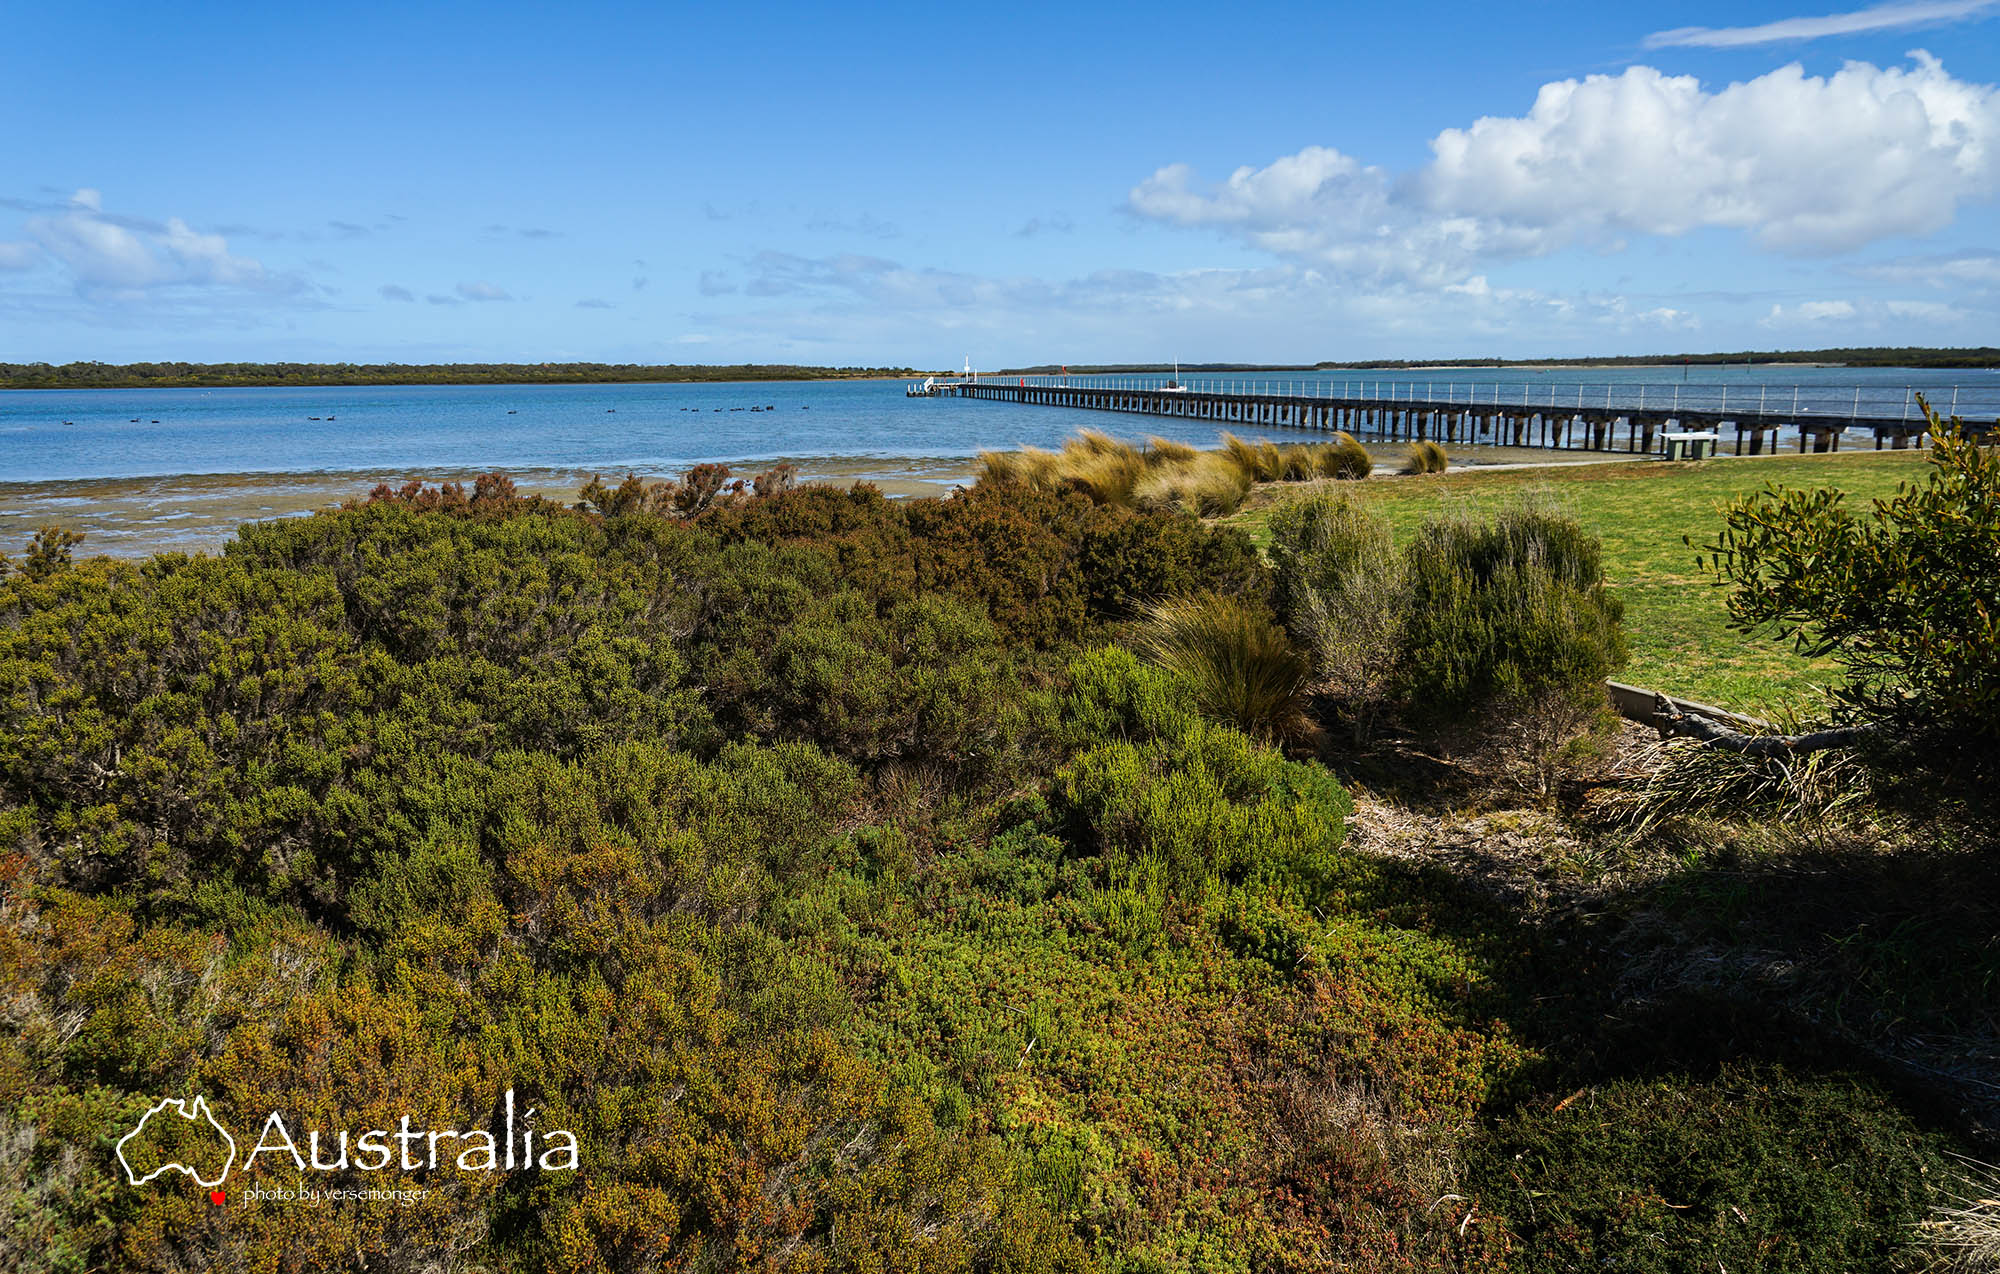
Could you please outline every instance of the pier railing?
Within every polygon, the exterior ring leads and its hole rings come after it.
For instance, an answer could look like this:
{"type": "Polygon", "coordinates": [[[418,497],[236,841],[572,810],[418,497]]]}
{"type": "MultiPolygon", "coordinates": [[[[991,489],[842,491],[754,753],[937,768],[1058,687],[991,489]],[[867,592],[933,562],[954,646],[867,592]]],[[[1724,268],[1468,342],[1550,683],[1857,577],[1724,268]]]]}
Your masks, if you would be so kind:
{"type": "Polygon", "coordinates": [[[1919,445],[1928,428],[1917,395],[1945,413],[1963,415],[1975,429],[2000,416],[2000,385],[1759,385],[1670,382],[1569,382],[1350,377],[1190,377],[1177,382],[1167,376],[1007,376],[1002,374],[925,383],[911,394],[1163,416],[1241,425],[1349,432],[1365,440],[1406,440],[1674,454],[1677,440],[1702,451],[1724,429],[1734,429],[1736,454],[1756,455],[1794,438],[1800,450],[1839,450],[1845,433],[1872,434],[1876,448],[1919,445]]]}
{"type": "Polygon", "coordinates": [[[1011,376],[986,373],[970,381],[955,377],[951,384],[1180,392],[1211,395],[1406,404],[1418,408],[1484,408],[1552,413],[1565,410],[1777,420],[1919,421],[1922,413],[1915,400],[1920,393],[1940,415],[1985,422],[2000,418],[2000,384],[1935,382],[1898,385],[1801,385],[1658,382],[1501,382],[1462,378],[1319,377],[1311,378],[1200,376],[1180,377],[1177,389],[1169,390],[1170,375],[1011,376]]]}

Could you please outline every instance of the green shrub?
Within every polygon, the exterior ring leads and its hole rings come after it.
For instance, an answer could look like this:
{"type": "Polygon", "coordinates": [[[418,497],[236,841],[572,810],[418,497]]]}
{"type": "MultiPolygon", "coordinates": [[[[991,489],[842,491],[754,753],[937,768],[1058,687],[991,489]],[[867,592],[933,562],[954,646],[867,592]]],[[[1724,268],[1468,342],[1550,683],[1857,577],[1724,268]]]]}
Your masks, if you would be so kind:
{"type": "Polygon", "coordinates": [[[1051,791],[1051,809],[1070,827],[1070,840],[1101,857],[1114,884],[1142,883],[1154,876],[1176,897],[1198,900],[1218,884],[1257,881],[1261,887],[1312,896],[1334,872],[1352,805],[1344,790],[1323,767],[1288,762],[1231,728],[1198,723],[1182,734],[1145,743],[1110,743],[1084,753],[1058,772],[1051,791]]]}
{"type": "Polygon", "coordinates": [[[1928,478],[1856,516],[1837,489],[1786,490],[1770,487],[1727,508],[1722,534],[1704,548],[1708,567],[1734,587],[1727,600],[1733,626],[1749,632],[1768,628],[1806,656],[1832,656],[1848,674],[1834,689],[1845,719],[1878,725],[1867,750],[1882,777],[1893,782],[1911,780],[1928,797],[1983,808],[2000,777],[2000,448],[1980,447],[1926,408],[1935,439],[1928,478]]]}
{"type": "Polygon", "coordinates": [[[1443,736],[1523,734],[1544,787],[1559,769],[1588,755],[1588,740],[1606,735],[1613,724],[1602,683],[1625,659],[1621,603],[1604,587],[1599,544],[1572,519],[1546,510],[1520,506],[1484,525],[1449,516],[1426,523],[1404,555],[1409,600],[1394,685],[1412,718],[1443,736]]]}
{"type": "Polygon", "coordinates": [[[1297,737],[1304,729],[1302,710],[1312,666],[1281,628],[1261,609],[1238,598],[1210,594],[1156,604],[1137,639],[1139,647],[1149,659],[1188,685],[1195,704],[1205,715],[1262,738],[1282,740],[1297,737]]]}

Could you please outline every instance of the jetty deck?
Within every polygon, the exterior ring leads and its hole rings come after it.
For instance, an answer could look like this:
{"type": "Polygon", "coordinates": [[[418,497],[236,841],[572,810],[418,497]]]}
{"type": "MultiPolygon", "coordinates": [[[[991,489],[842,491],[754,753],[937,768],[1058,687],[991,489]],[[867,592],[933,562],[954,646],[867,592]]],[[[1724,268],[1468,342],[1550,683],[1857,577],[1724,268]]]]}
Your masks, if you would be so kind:
{"type": "Polygon", "coordinates": [[[1252,427],[1348,433],[1363,441],[1418,441],[1647,454],[1664,449],[1668,435],[1707,434],[1720,438],[1733,431],[1736,455],[1759,455],[1796,436],[1798,451],[1837,452],[1845,435],[1872,435],[1875,449],[1917,446],[1929,429],[1916,397],[1921,391],[1942,414],[2000,415],[2000,389],[1964,394],[1950,384],[1934,388],[1867,386],[1786,388],[1670,384],[1550,385],[1398,380],[1313,381],[1202,379],[1176,386],[1160,377],[988,376],[930,382],[923,395],[1181,418],[1252,427]]]}

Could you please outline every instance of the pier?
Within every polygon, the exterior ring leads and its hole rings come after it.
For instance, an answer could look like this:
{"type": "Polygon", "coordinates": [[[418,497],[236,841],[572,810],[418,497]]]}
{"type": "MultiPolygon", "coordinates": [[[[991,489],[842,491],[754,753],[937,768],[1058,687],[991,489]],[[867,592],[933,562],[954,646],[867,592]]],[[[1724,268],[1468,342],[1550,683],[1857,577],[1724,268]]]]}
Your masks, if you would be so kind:
{"type": "MultiPolygon", "coordinates": [[[[989,376],[930,381],[912,394],[1170,417],[1258,428],[1347,433],[1363,441],[1409,441],[1648,454],[1664,451],[1668,434],[1733,434],[1735,455],[1757,455],[1777,451],[1782,436],[1795,433],[1800,453],[1838,451],[1845,435],[1871,435],[1876,449],[1918,446],[1928,430],[1913,387],[1789,387],[1664,384],[1546,385],[1460,381],[1207,379],[1181,384],[1159,377],[989,376]]],[[[1961,410],[2000,416],[2000,391],[1983,388],[1962,406],[1958,386],[1922,390],[1933,408],[1948,418],[1961,410]]]]}

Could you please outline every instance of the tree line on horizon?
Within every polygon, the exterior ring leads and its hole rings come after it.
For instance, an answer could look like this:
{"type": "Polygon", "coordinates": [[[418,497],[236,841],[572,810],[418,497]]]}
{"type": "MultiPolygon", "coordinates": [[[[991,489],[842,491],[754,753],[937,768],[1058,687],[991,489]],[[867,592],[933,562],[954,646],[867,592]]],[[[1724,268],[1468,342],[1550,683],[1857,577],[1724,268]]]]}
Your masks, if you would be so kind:
{"type": "Polygon", "coordinates": [[[46,363],[0,363],[0,388],[18,389],[457,384],[539,384],[713,382],[846,379],[927,374],[916,369],[888,367],[829,367],[779,364],[663,365],[587,363],[548,363],[376,364],[147,362],[115,364],[90,361],[54,365],[46,363]]]}

